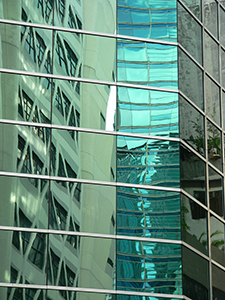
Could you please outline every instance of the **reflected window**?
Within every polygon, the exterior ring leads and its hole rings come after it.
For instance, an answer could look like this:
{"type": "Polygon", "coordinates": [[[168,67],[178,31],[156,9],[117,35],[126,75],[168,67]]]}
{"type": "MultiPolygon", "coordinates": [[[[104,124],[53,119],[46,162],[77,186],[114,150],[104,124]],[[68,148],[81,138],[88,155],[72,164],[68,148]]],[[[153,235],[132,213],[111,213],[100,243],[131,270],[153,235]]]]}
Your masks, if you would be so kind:
{"type": "Polygon", "coordinates": [[[22,99],[25,116],[25,118],[28,122],[29,120],[31,113],[33,105],[33,102],[29,97],[23,90],[22,93],[22,99]]]}
{"type": "MultiPolygon", "coordinates": [[[[48,51],[47,58],[44,65],[44,69],[43,72],[47,74],[50,74],[51,72],[51,62],[50,51],[48,51]]],[[[43,83],[46,88],[49,89],[50,89],[51,84],[51,80],[53,79],[50,78],[45,78],[43,83]]]]}
{"type": "Polygon", "coordinates": [[[55,174],[56,168],[56,148],[52,142],[51,145],[51,159],[52,173],[55,174]]]}
{"type": "MultiPolygon", "coordinates": [[[[19,215],[20,227],[24,227],[29,228],[31,227],[32,223],[25,215],[21,209],[19,209],[19,215]]],[[[27,247],[29,243],[31,233],[29,232],[22,231],[21,233],[22,239],[23,250],[23,254],[25,254],[27,247]]]]}
{"type": "MultiPolygon", "coordinates": [[[[78,94],[80,94],[80,82],[78,81],[76,85],[76,88],[75,89],[78,94]]],[[[82,63],[79,68],[78,78],[79,77],[80,78],[81,77],[81,73],[82,63]]]]}
{"type": "MultiPolygon", "coordinates": [[[[77,29],[77,26],[75,20],[74,15],[72,11],[71,6],[69,6],[69,13],[68,22],[68,26],[71,28],[77,29]]],[[[75,33],[77,34],[78,37],[79,35],[79,33],[75,33]]]]}
{"type": "MultiPolygon", "coordinates": [[[[25,11],[24,10],[23,8],[22,10],[22,16],[21,17],[22,21],[26,22],[27,20],[27,15],[25,11]]],[[[26,28],[25,26],[21,26],[21,41],[22,41],[26,28]]]]}
{"type": "MultiPolygon", "coordinates": [[[[74,109],[72,108],[69,121],[69,126],[75,127],[76,125],[75,120],[74,109]]],[[[70,133],[70,134],[73,139],[74,139],[74,131],[72,130],[68,132],[70,133]]]]}
{"type": "Polygon", "coordinates": [[[62,99],[61,94],[59,89],[58,87],[54,103],[55,107],[59,110],[62,115],[64,115],[63,112],[62,99]]]}
{"type": "Polygon", "coordinates": [[[70,107],[71,102],[69,100],[63,92],[62,93],[63,101],[64,105],[64,109],[66,117],[66,119],[67,119],[70,107]]]}
{"type": "MultiPolygon", "coordinates": [[[[33,170],[34,174],[40,175],[42,174],[43,164],[42,162],[37,155],[33,152],[32,151],[33,165],[33,170]]],[[[33,180],[33,184],[35,185],[36,188],[38,185],[38,180],[39,179],[35,178],[31,180],[33,180]]]]}
{"type": "MultiPolygon", "coordinates": [[[[62,177],[66,177],[66,175],[63,162],[61,155],[59,153],[59,163],[58,172],[58,176],[62,177]]],[[[66,182],[63,181],[59,183],[63,184],[62,185],[66,187],[66,182]]]]}
{"type": "MultiPolygon", "coordinates": [[[[36,135],[44,142],[44,132],[43,127],[33,127],[33,130],[36,135]]],[[[32,118],[32,122],[40,123],[39,117],[38,116],[38,112],[37,107],[36,105],[35,110],[32,118]]]]}
{"type": "MultiPolygon", "coordinates": [[[[50,124],[50,120],[44,115],[42,111],[40,111],[41,121],[43,123],[50,124]]],[[[44,128],[45,132],[46,139],[46,143],[48,143],[50,134],[50,128],[44,128]]]]}
{"type": "Polygon", "coordinates": [[[25,47],[27,51],[28,51],[33,61],[36,62],[36,53],[34,40],[34,36],[33,29],[31,28],[29,28],[25,43],[25,47]]]}
{"type": "Polygon", "coordinates": [[[53,7],[53,0],[45,0],[45,19],[47,23],[49,20],[50,15],[53,7]]]}
{"type": "Polygon", "coordinates": [[[82,23],[76,14],[76,19],[78,27],[78,29],[82,30],[82,23]]]}
{"type": "Polygon", "coordinates": [[[57,223],[58,223],[61,230],[65,230],[66,228],[67,213],[65,209],[60,205],[58,201],[54,198],[55,209],[57,217],[57,223]]]}
{"type": "Polygon", "coordinates": [[[70,72],[71,76],[75,76],[78,60],[77,56],[75,54],[68,44],[64,41],[67,52],[67,57],[69,61],[70,65],[70,72]]]}
{"type": "MultiPolygon", "coordinates": [[[[65,272],[64,269],[64,263],[62,263],[61,268],[61,269],[58,285],[61,286],[66,286],[65,272]]],[[[63,290],[60,290],[59,292],[65,300],[66,298],[67,300],[67,291],[63,290]]]]}
{"type": "Polygon", "coordinates": [[[75,273],[67,266],[66,265],[67,279],[68,285],[69,287],[73,287],[75,277],[75,273]]]}
{"type": "Polygon", "coordinates": [[[45,45],[44,41],[38,33],[36,33],[36,37],[37,51],[37,56],[39,68],[43,60],[44,53],[46,49],[46,45],[45,45]]]}
{"type": "Polygon", "coordinates": [[[81,183],[77,183],[77,184],[74,194],[75,199],[79,202],[80,202],[81,190],[81,183]]]}
{"type": "Polygon", "coordinates": [[[51,256],[52,266],[53,275],[55,284],[56,284],[57,277],[59,265],[60,258],[51,250],[53,249],[50,249],[51,256]]]}
{"type": "Polygon", "coordinates": [[[31,167],[30,152],[29,146],[28,146],[26,154],[24,160],[22,168],[22,173],[26,173],[30,174],[32,172],[31,167]]]}
{"type": "Polygon", "coordinates": [[[63,47],[61,42],[59,38],[59,36],[57,36],[56,45],[56,59],[59,65],[61,66],[65,73],[67,73],[67,67],[66,60],[63,47]]]}
{"type": "Polygon", "coordinates": [[[40,11],[42,16],[44,15],[43,12],[44,11],[43,8],[43,0],[35,0],[36,5],[39,10],[40,11]]]}
{"type": "MultiPolygon", "coordinates": [[[[81,237],[74,235],[68,235],[66,240],[76,249],[79,247],[79,238],[81,237]]],[[[73,231],[80,232],[80,227],[77,223],[72,221],[72,218],[70,218],[70,222],[69,231],[73,231]]]]}
{"type": "Polygon", "coordinates": [[[24,148],[25,148],[25,141],[19,134],[18,137],[18,145],[17,160],[17,165],[18,167],[19,163],[21,160],[24,148]]]}
{"type": "Polygon", "coordinates": [[[63,22],[65,14],[65,0],[58,0],[59,9],[59,13],[61,21],[62,22],[63,22]]]}
{"type": "Polygon", "coordinates": [[[36,237],[33,243],[29,254],[28,259],[39,268],[42,269],[44,264],[44,255],[46,243],[45,242],[45,235],[42,233],[37,233],[36,237]]]}

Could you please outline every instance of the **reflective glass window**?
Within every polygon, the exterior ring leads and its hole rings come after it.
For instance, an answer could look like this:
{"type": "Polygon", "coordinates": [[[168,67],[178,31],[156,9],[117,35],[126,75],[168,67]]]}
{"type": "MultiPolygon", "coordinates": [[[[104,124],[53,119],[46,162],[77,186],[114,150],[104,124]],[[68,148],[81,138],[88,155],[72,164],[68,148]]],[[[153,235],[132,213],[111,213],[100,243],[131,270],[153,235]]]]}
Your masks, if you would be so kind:
{"type": "Polygon", "coordinates": [[[210,167],[209,168],[209,201],[210,209],[212,210],[220,216],[223,217],[223,191],[222,176],[216,172],[210,167]]]}
{"type": "MultiPolygon", "coordinates": [[[[204,49],[205,57],[204,62],[205,60],[205,67],[206,71],[218,81],[220,80],[219,77],[219,49],[218,45],[212,38],[208,33],[204,32],[204,49]]],[[[213,23],[216,23],[214,20],[213,23]]]]}
{"type": "Polygon", "coordinates": [[[209,31],[217,38],[218,36],[218,30],[217,25],[218,23],[214,21],[217,20],[218,20],[218,5],[217,1],[211,1],[203,0],[204,4],[204,24],[209,31]]]}
{"type": "Polygon", "coordinates": [[[201,0],[196,0],[192,1],[188,0],[182,0],[182,1],[195,16],[200,20],[202,19],[201,6],[201,0]]]}
{"type": "Polygon", "coordinates": [[[205,90],[206,108],[206,112],[209,117],[215,122],[219,125],[220,125],[220,90],[218,86],[206,75],[205,78],[205,90]]]}
{"type": "Polygon", "coordinates": [[[208,153],[208,157],[211,163],[220,170],[222,170],[222,163],[221,154],[222,156],[221,149],[221,134],[220,130],[215,127],[211,122],[207,121],[207,137],[208,153]]]}
{"type": "Polygon", "coordinates": [[[212,286],[213,298],[215,299],[222,300],[225,296],[225,291],[224,284],[223,284],[225,279],[224,272],[225,271],[216,266],[212,264],[212,286]]]}
{"type": "Polygon", "coordinates": [[[210,235],[211,253],[212,259],[224,266],[225,266],[225,258],[224,239],[224,223],[223,223],[216,218],[215,216],[211,215],[210,216],[210,235]]]}

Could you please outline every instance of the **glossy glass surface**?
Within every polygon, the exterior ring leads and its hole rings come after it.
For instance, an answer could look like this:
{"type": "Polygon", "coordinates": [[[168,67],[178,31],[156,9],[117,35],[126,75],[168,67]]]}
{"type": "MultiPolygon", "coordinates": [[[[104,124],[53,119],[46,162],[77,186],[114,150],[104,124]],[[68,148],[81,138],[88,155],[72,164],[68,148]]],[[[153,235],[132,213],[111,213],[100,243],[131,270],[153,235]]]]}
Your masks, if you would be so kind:
{"type": "Polygon", "coordinates": [[[224,224],[212,215],[210,215],[210,235],[211,253],[212,259],[224,266],[225,266],[225,258],[224,239],[224,224]]]}
{"type": "Polygon", "coordinates": [[[177,56],[177,47],[168,45],[153,44],[127,40],[119,40],[117,43],[117,81],[122,82],[146,85],[157,87],[176,89],[178,88],[177,56]]]}
{"type": "Polygon", "coordinates": [[[221,151],[222,147],[221,142],[221,131],[214,126],[211,122],[207,121],[207,134],[208,154],[208,158],[212,164],[216,167],[221,171],[222,171],[222,160],[221,155],[222,155],[221,151]]]}
{"type": "Polygon", "coordinates": [[[57,176],[71,178],[77,178],[95,180],[112,181],[116,181],[116,136],[90,133],[84,133],[71,130],[70,131],[53,129],[52,132],[52,152],[53,153],[51,163],[56,165],[52,167],[51,174],[57,176]]]}
{"type": "MultiPolygon", "coordinates": [[[[198,112],[192,105],[181,96],[179,96],[179,122],[180,138],[181,138],[191,146],[199,153],[204,156],[205,154],[205,144],[204,123],[204,119],[203,115],[198,112]]],[[[183,159],[182,157],[181,155],[181,159],[183,159]]]]}
{"type": "Polygon", "coordinates": [[[212,286],[213,297],[214,299],[223,300],[223,299],[225,296],[225,289],[224,284],[225,278],[224,271],[216,266],[212,264],[212,286]]]}
{"type": "Polygon", "coordinates": [[[209,199],[210,209],[212,210],[220,216],[223,217],[223,191],[222,176],[220,175],[211,168],[209,166],[209,199]]]}
{"type": "Polygon", "coordinates": [[[143,184],[173,187],[179,187],[179,145],[175,142],[147,139],[118,136],[117,139],[117,181],[121,182],[139,184],[143,184]]]}
{"type": "Polygon", "coordinates": [[[202,29],[200,25],[195,20],[183,7],[183,6],[178,3],[178,29],[179,27],[178,34],[178,42],[201,64],[202,64],[202,29]]]}
{"type": "MultiPolygon", "coordinates": [[[[225,46],[225,37],[223,33],[225,29],[225,10],[220,7],[220,41],[223,46],[225,46]]],[[[224,6],[224,1],[222,1],[223,3],[224,6]]]]}
{"type": "Polygon", "coordinates": [[[221,76],[222,86],[225,87],[225,52],[221,47],[221,53],[220,51],[221,55],[221,76]]]}
{"type": "Polygon", "coordinates": [[[219,125],[220,125],[220,91],[218,86],[207,76],[205,76],[205,90],[206,108],[206,112],[209,117],[215,122],[219,125]]]}
{"type": "Polygon", "coordinates": [[[182,1],[190,10],[200,21],[202,17],[201,8],[201,0],[182,0],[182,1]]]}
{"type": "Polygon", "coordinates": [[[178,50],[179,66],[179,89],[192,101],[200,108],[203,110],[203,74],[200,68],[198,68],[196,64],[181,50],[178,50]]]}
{"type": "Polygon", "coordinates": [[[201,203],[206,205],[206,196],[205,189],[206,191],[205,172],[205,163],[197,156],[193,153],[187,148],[182,145],[180,147],[180,173],[181,187],[191,195],[201,202],[201,203]]]}
{"type": "Polygon", "coordinates": [[[117,187],[117,234],[152,238],[171,239],[180,239],[180,194],[173,192],[168,192],[131,188],[117,187]]]}
{"type": "MultiPolygon", "coordinates": [[[[0,287],[0,295],[2,298],[3,299],[21,299],[19,300],[26,299],[32,299],[45,300],[46,290],[37,289],[33,289],[27,288],[26,289],[17,287],[9,288],[0,287]]],[[[15,279],[21,276],[18,275],[17,277],[17,273],[18,271],[17,270],[12,272],[15,273],[11,275],[16,277],[15,278],[15,279]]],[[[25,283],[27,283],[27,280],[25,280],[25,283]]]]}
{"type": "MultiPolygon", "coordinates": [[[[181,194],[181,211],[182,225],[181,223],[182,231],[182,240],[184,241],[202,253],[207,254],[208,252],[208,246],[207,223],[207,211],[192,200],[181,194]]],[[[197,194],[197,192],[194,193],[197,194]]]]}
{"type": "Polygon", "coordinates": [[[143,0],[139,1],[129,0],[119,0],[117,4],[117,10],[118,34],[145,38],[165,40],[176,41],[177,35],[176,16],[177,18],[176,1],[172,0],[172,1],[149,0],[147,1],[143,0]]]}
{"type": "Polygon", "coordinates": [[[117,124],[117,131],[139,134],[145,134],[161,136],[178,136],[179,129],[178,126],[178,95],[175,93],[169,93],[146,90],[118,87],[117,90],[117,109],[118,113],[117,124]]]}
{"type": "Polygon", "coordinates": [[[204,1],[204,24],[209,31],[217,38],[218,37],[218,33],[217,22],[214,21],[218,19],[218,5],[217,1],[213,0],[213,1],[202,0],[204,1]]]}
{"type": "Polygon", "coordinates": [[[204,44],[205,62],[205,67],[206,71],[218,81],[220,80],[219,77],[219,48],[217,43],[212,39],[210,35],[205,32],[204,33],[204,44]]]}
{"type": "Polygon", "coordinates": [[[208,300],[209,298],[209,279],[208,262],[204,259],[188,249],[184,247],[182,247],[182,251],[183,273],[183,294],[187,296],[191,299],[195,299],[208,300]]]}
{"type": "Polygon", "coordinates": [[[117,289],[121,289],[125,290],[134,291],[175,294],[182,294],[182,279],[181,256],[181,246],[172,244],[143,242],[123,240],[117,240],[117,289]]]}

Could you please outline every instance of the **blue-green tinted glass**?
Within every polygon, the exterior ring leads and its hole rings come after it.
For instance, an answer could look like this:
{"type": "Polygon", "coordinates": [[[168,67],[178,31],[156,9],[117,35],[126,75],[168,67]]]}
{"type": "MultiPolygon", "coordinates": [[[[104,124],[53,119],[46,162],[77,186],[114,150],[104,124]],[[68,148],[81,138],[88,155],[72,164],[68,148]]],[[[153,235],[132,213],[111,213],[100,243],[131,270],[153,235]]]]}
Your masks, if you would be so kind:
{"type": "Polygon", "coordinates": [[[171,239],[180,239],[180,194],[173,192],[160,191],[139,189],[133,188],[117,187],[117,234],[152,238],[171,239]]]}
{"type": "Polygon", "coordinates": [[[117,289],[121,289],[125,290],[157,293],[178,294],[182,294],[182,284],[181,249],[180,245],[161,243],[154,243],[138,241],[118,240],[117,243],[117,289]]]}
{"type": "Polygon", "coordinates": [[[126,40],[119,40],[117,43],[117,81],[122,82],[146,85],[156,87],[176,89],[178,88],[178,81],[177,58],[177,46],[155,44],[126,40]]]}
{"type": "Polygon", "coordinates": [[[118,87],[117,94],[118,111],[117,126],[117,130],[123,132],[164,136],[178,136],[179,129],[178,122],[178,94],[172,93],[153,91],[147,90],[118,87]]]}
{"type": "Polygon", "coordinates": [[[126,183],[143,184],[172,187],[179,187],[180,183],[179,172],[179,144],[176,142],[137,138],[118,136],[117,139],[117,181],[126,183]]]}
{"type": "Polygon", "coordinates": [[[177,23],[176,25],[177,18],[176,1],[172,0],[173,1],[147,0],[149,1],[143,0],[139,1],[119,0],[118,2],[117,11],[118,33],[124,35],[134,36],[138,37],[156,39],[174,41],[177,37],[177,23]]]}
{"type": "Polygon", "coordinates": [[[210,235],[211,253],[212,259],[224,266],[225,266],[225,260],[224,237],[224,223],[221,222],[211,214],[210,217],[210,235]]]}

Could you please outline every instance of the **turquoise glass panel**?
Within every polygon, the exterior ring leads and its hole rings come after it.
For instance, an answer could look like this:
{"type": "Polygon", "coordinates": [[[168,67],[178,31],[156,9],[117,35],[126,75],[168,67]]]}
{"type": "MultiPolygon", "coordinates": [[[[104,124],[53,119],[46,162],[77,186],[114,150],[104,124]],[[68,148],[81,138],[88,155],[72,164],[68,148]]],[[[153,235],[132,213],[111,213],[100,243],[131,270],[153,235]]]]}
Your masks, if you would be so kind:
{"type": "Polygon", "coordinates": [[[178,94],[138,89],[118,87],[117,92],[117,101],[118,105],[117,109],[118,113],[117,124],[117,131],[139,134],[155,135],[162,136],[174,136],[178,137],[179,128],[178,123],[178,94]]]}
{"type": "Polygon", "coordinates": [[[156,39],[171,41],[176,40],[177,36],[177,16],[176,1],[172,0],[173,1],[147,0],[149,1],[143,0],[139,1],[129,0],[119,0],[117,6],[117,11],[118,33],[124,35],[134,36],[138,37],[156,39]]]}
{"type": "Polygon", "coordinates": [[[148,190],[132,188],[118,187],[117,190],[117,234],[152,238],[171,239],[180,239],[180,193],[162,191],[148,190]]]}
{"type": "Polygon", "coordinates": [[[124,290],[146,292],[174,294],[182,294],[182,278],[181,255],[181,246],[167,243],[154,243],[138,241],[118,240],[117,243],[117,290],[123,289],[124,290]]]}
{"type": "Polygon", "coordinates": [[[180,187],[179,168],[179,144],[176,142],[148,139],[137,138],[118,136],[117,139],[117,181],[119,182],[149,185],[172,187],[180,187]]]}
{"type": "Polygon", "coordinates": [[[156,87],[176,89],[178,88],[178,81],[177,58],[177,46],[156,44],[125,40],[118,40],[117,45],[117,81],[135,84],[139,84],[151,86],[156,87]]]}

